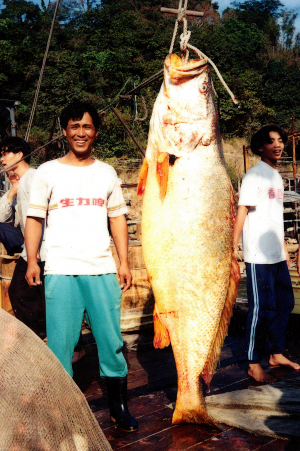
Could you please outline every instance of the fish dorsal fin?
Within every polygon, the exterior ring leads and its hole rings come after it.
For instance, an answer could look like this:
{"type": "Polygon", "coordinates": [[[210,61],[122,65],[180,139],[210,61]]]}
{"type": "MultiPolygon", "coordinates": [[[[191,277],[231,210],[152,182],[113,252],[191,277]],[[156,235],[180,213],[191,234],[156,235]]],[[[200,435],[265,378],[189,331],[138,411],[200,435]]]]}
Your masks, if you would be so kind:
{"type": "MultiPolygon", "coordinates": [[[[234,249],[232,249],[231,269],[226,299],[214,343],[210,355],[209,360],[207,361],[201,374],[206,384],[209,385],[213,376],[218,360],[220,356],[225,337],[226,337],[229,323],[232,315],[233,308],[237,295],[237,289],[240,277],[240,269],[236,257],[234,249]]],[[[231,212],[233,217],[234,211],[234,196],[233,189],[231,186],[231,212]]]]}

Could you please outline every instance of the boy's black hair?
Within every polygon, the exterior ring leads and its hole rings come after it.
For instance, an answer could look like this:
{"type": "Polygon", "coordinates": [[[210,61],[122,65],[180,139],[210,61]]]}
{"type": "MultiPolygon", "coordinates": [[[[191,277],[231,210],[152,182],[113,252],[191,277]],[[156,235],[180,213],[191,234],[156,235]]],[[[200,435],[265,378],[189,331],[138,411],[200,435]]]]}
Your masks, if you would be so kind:
{"type": "Polygon", "coordinates": [[[75,120],[82,119],[84,113],[89,113],[92,119],[94,127],[98,130],[100,123],[100,119],[97,111],[95,107],[91,104],[87,102],[75,101],[68,105],[62,110],[60,118],[60,122],[63,129],[66,130],[69,120],[75,120]]]}
{"type": "Polygon", "coordinates": [[[286,143],[288,138],[286,132],[280,127],[276,125],[268,125],[263,127],[257,132],[252,136],[250,145],[252,153],[261,156],[261,152],[259,151],[263,146],[263,145],[267,143],[271,143],[271,140],[269,134],[271,132],[277,132],[280,136],[284,144],[286,143]]]}
{"type": "Polygon", "coordinates": [[[23,139],[19,137],[13,137],[11,136],[4,139],[1,144],[1,151],[11,152],[15,154],[19,152],[23,152],[23,157],[29,155],[29,156],[23,160],[29,164],[30,162],[31,157],[29,154],[32,152],[31,148],[27,142],[23,139]]]}

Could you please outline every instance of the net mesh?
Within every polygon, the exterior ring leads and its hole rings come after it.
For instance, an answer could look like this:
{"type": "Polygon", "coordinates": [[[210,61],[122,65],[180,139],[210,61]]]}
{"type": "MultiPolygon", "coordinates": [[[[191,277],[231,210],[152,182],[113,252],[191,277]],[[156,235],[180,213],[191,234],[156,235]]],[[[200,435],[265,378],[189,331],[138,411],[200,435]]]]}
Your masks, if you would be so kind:
{"type": "Polygon", "coordinates": [[[90,409],[84,396],[73,380],[66,372],[58,360],[41,339],[22,323],[0,308],[0,451],[93,451],[112,450],[100,427],[90,409]]]}

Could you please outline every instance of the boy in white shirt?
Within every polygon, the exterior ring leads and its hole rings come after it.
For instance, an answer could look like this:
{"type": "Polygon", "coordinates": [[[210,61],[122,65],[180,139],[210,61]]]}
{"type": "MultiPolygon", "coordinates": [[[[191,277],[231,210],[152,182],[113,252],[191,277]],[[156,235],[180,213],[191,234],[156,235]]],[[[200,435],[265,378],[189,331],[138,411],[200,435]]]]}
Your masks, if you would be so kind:
{"type": "Polygon", "coordinates": [[[281,128],[275,125],[270,125],[262,128],[251,138],[251,149],[254,154],[261,156],[261,161],[244,175],[240,194],[239,205],[234,227],[234,244],[236,249],[242,229],[243,231],[243,251],[247,274],[247,289],[249,308],[246,332],[249,368],[248,374],[259,382],[272,382],[276,380],[263,370],[260,363],[264,353],[267,338],[269,342],[270,352],[269,366],[284,365],[299,371],[300,366],[286,358],[282,353],[285,348],[285,338],[286,328],[289,316],[294,306],[294,299],[292,286],[288,268],[290,261],[284,237],[283,214],[283,181],[276,168],[287,140],[287,134],[281,128]]]}

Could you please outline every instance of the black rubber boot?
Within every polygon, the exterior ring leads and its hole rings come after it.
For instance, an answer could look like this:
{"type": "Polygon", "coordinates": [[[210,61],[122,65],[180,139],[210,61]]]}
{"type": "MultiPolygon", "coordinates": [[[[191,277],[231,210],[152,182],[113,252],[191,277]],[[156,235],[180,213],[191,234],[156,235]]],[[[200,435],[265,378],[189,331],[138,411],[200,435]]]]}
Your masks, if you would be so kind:
{"type": "Polygon", "coordinates": [[[110,412],[111,420],[117,423],[120,428],[127,432],[132,432],[137,431],[138,427],[138,423],[136,419],[130,414],[127,405],[127,376],[123,377],[107,377],[105,378],[109,401],[110,412]]]}

